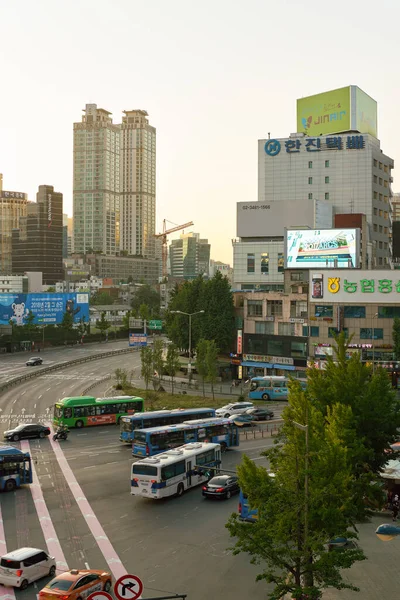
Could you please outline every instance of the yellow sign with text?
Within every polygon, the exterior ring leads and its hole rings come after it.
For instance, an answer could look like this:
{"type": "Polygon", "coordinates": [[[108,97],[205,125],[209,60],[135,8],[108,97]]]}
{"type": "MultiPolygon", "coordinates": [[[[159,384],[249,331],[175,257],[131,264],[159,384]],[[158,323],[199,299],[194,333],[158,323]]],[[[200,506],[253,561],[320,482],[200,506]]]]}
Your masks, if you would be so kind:
{"type": "Polygon", "coordinates": [[[329,134],[341,131],[350,130],[351,116],[351,86],[346,87],[304,98],[297,99],[297,132],[305,133],[308,136],[317,136],[329,134]]]}

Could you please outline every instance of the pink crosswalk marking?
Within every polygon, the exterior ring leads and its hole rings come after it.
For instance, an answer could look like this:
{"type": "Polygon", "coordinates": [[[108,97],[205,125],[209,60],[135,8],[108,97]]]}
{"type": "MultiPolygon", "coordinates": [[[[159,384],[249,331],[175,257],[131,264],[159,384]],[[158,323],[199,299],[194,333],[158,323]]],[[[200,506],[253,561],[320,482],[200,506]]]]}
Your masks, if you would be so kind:
{"type": "MultiPolygon", "coordinates": [[[[1,498],[0,501],[0,551],[1,555],[6,554],[7,552],[7,548],[5,538],[4,524],[3,522],[1,506],[1,498]]],[[[16,600],[15,594],[13,588],[0,586],[0,597],[4,600],[16,600]]]]}

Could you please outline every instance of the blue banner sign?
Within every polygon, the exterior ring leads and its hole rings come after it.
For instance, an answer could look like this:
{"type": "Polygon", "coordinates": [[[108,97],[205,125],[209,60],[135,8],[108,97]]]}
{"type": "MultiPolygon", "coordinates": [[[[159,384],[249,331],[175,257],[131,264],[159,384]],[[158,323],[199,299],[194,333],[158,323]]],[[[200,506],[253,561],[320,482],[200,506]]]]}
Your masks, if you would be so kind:
{"type": "Polygon", "coordinates": [[[145,333],[130,333],[129,336],[129,346],[132,347],[147,346],[147,334],[145,333]]]}
{"type": "Polygon", "coordinates": [[[66,312],[72,315],[74,323],[78,323],[83,319],[85,323],[89,323],[89,293],[30,293],[26,294],[0,293],[0,325],[9,324],[22,325],[26,324],[28,316],[32,313],[34,317],[33,323],[39,325],[56,325],[61,323],[66,312]]]}

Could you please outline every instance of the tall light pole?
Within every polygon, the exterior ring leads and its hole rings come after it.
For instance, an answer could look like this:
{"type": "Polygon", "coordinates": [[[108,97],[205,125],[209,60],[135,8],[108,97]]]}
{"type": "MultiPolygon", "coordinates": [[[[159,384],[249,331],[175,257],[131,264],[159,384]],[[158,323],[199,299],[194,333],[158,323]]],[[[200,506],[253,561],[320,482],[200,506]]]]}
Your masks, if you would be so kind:
{"type": "Polygon", "coordinates": [[[175,311],[169,311],[173,314],[180,314],[185,315],[189,317],[189,355],[188,370],[189,380],[191,377],[191,342],[191,320],[192,316],[199,314],[202,314],[206,311],[202,310],[193,313],[189,313],[178,310],[175,311]]]}
{"type": "Polygon", "coordinates": [[[375,345],[374,326],[374,320],[377,316],[378,318],[378,313],[375,313],[372,318],[372,358],[373,366],[372,364],[373,370],[373,375],[375,371],[375,345]]]}
{"type": "MultiPolygon", "coordinates": [[[[308,536],[308,509],[309,487],[309,478],[308,474],[309,458],[309,427],[308,423],[304,425],[294,421],[292,421],[293,425],[297,428],[305,432],[305,441],[306,445],[305,458],[305,479],[304,483],[305,491],[304,489],[305,499],[304,522],[304,548],[306,549],[307,540],[308,536]]],[[[306,415],[306,421],[308,421],[308,415],[306,415]]]]}

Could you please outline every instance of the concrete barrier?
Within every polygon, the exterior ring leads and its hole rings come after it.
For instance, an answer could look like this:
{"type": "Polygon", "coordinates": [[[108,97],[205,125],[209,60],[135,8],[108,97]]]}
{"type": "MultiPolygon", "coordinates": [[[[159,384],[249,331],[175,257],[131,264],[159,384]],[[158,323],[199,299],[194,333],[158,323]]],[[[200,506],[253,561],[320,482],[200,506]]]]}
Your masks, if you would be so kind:
{"type": "Polygon", "coordinates": [[[97,386],[103,383],[112,379],[112,375],[110,374],[108,374],[108,375],[100,379],[95,381],[87,387],[82,391],[82,396],[83,396],[87,395],[87,393],[97,386]]]}
{"type": "Polygon", "coordinates": [[[12,379],[0,385],[0,394],[12,387],[26,381],[63,368],[68,368],[74,365],[101,359],[121,354],[136,352],[140,349],[136,348],[126,348],[123,349],[105,352],[91,355],[56,364],[18,377],[12,379]]]}

